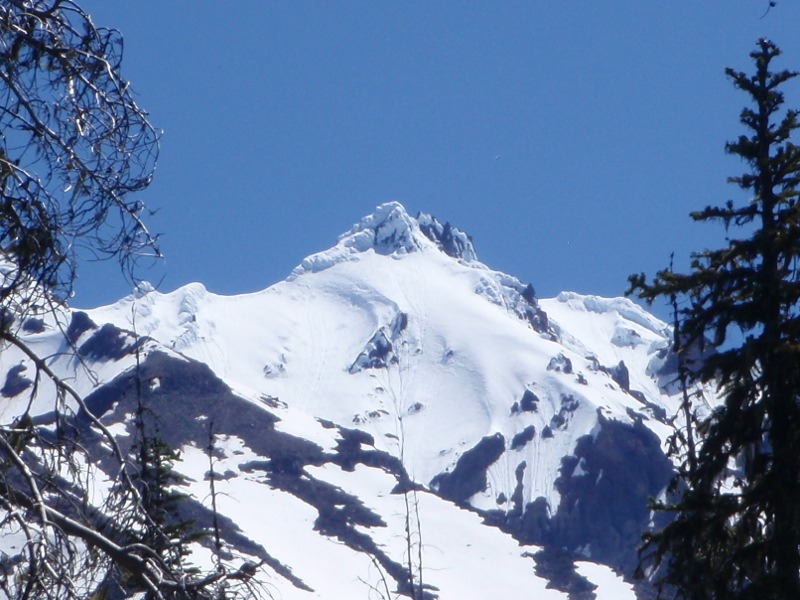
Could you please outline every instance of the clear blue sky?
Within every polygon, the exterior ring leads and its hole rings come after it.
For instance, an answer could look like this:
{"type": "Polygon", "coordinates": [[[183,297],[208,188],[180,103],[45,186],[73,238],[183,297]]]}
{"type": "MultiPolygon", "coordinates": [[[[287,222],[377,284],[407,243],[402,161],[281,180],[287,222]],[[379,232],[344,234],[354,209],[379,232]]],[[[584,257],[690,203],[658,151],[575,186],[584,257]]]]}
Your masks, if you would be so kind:
{"type": "MultiPolygon", "coordinates": [[[[125,37],[124,71],[156,126],[165,130],[155,183],[139,197],[158,213],[149,222],[161,234],[165,263],[143,277],[160,283],[163,292],[197,280],[216,293],[232,294],[258,290],[284,278],[306,255],[327,248],[358,219],[386,200],[401,200],[411,212],[428,211],[472,234],[480,260],[533,284],[542,298],[566,289],[607,296],[622,295],[628,274],[665,267],[672,251],[684,266],[691,250],[719,244],[722,231],[690,222],[689,211],[739,195],[725,180],[744,166],[723,153],[724,142],[739,134],[738,113],[747,99],[724,78],[724,66],[751,70],[749,54],[759,36],[769,36],[785,51],[779,65],[800,70],[800,1],[782,0],[762,19],[768,0],[508,2],[209,2],[83,0],[97,24],[119,29],[125,37]]],[[[81,307],[108,303],[128,293],[129,285],[110,267],[83,267],[74,304],[81,307]]],[[[800,83],[787,88],[787,105],[800,107],[800,83]]]]}

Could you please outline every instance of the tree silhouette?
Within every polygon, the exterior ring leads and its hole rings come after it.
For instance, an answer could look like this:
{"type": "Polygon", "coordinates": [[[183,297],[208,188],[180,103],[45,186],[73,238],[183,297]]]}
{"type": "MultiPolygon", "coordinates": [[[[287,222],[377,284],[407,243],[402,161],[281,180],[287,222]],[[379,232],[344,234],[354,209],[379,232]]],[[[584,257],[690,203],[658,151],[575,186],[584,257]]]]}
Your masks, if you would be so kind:
{"type": "Polygon", "coordinates": [[[694,221],[722,222],[730,236],[726,247],[694,253],[689,274],[663,270],[649,284],[643,275],[631,276],[631,290],[650,302],[659,297],[680,299],[676,334],[691,383],[717,383],[724,402],[708,416],[691,415],[698,436],[696,456],[685,455],[670,491],[679,495],[678,501],[656,503],[656,509],[675,513],[675,520],[662,530],[645,536],[644,565],[664,567],[664,581],[685,598],[750,598],[771,599],[800,597],[800,348],[800,278],[798,272],[800,253],[800,150],[790,139],[798,127],[797,110],[783,110],[782,85],[798,73],[770,68],[780,51],[771,41],[761,39],[751,56],[755,63],[754,75],[725,69],[734,86],[748,94],[752,103],[740,113],[746,132],[726,145],[727,152],[741,158],[750,168],[741,176],[729,178],[750,196],[745,202],[711,206],[692,214],[694,221]],[[703,361],[691,361],[701,350],[703,361]]]}
{"type": "MultiPolygon", "coordinates": [[[[251,574],[221,567],[204,574],[184,568],[182,544],[192,541],[183,521],[171,517],[180,498],[173,464],[178,455],[156,437],[141,439],[144,462],[133,461],[77,392],[51,368],[50,357],[38,355],[24,337],[34,314],[47,319],[47,327],[61,327],[79,365],[81,358],[66,320],[70,315],[63,305],[72,290],[78,264],[83,259],[116,258],[128,276],[138,261],[159,256],[156,239],[145,226],[146,208],[130,195],[149,186],[158,153],[159,133],[149,122],[120,71],[123,43],[119,32],[94,26],[90,16],[71,0],[4,0],[0,5],[0,351],[18,361],[17,381],[3,387],[3,420],[0,424],[0,538],[7,541],[0,556],[0,595],[14,600],[108,598],[133,590],[149,598],[260,598],[263,587],[249,581],[251,574]],[[104,468],[92,466],[88,448],[103,448],[104,468]],[[44,420],[34,404],[49,396],[53,406],[44,420]]],[[[119,332],[129,353],[139,353],[145,341],[133,333],[119,332]]]]}

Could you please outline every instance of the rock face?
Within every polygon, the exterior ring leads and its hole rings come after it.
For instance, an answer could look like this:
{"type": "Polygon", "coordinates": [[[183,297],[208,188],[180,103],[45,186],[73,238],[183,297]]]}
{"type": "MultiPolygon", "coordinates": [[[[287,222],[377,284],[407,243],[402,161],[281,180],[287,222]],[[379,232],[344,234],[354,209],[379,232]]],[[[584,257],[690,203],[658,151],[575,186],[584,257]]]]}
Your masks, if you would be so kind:
{"type": "Polygon", "coordinates": [[[6,374],[5,382],[0,390],[0,394],[4,397],[9,398],[19,395],[32,386],[33,382],[24,374],[28,367],[23,364],[19,364],[10,368],[6,374]]]}
{"type": "Polygon", "coordinates": [[[422,232],[426,237],[435,243],[446,254],[454,258],[469,261],[477,260],[477,255],[473,246],[471,237],[462,231],[454,227],[448,222],[443,225],[434,217],[426,213],[420,213],[417,217],[417,221],[422,232]]]}
{"type": "Polygon", "coordinates": [[[394,318],[391,324],[386,327],[382,327],[375,332],[348,370],[353,374],[365,369],[387,368],[399,362],[399,358],[395,351],[393,344],[397,342],[408,324],[408,315],[400,311],[394,318]]]}
{"type": "Polygon", "coordinates": [[[599,416],[600,428],[596,435],[580,437],[573,454],[562,458],[561,472],[555,484],[561,495],[561,501],[553,518],[549,533],[550,541],[603,563],[613,564],[626,572],[632,572],[636,566],[636,561],[630,550],[640,545],[642,532],[647,530],[650,514],[647,507],[650,498],[655,497],[665,488],[672,475],[672,464],[664,457],[659,438],[638,419],[631,425],[599,416]]]}
{"type": "MultiPolygon", "coordinates": [[[[424,564],[425,598],[535,596],[543,598],[602,597],[602,580],[587,582],[576,575],[574,561],[592,559],[630,576],[641,532],[648,527],[647,500],[662,492],[673,471],[662,446],[680,399],[670,384],[670,334],[666,325],[627,300],[564,293],[555,299],[537,299],[533,286],[479,263],[469,235],[424,213],[413,219],[400,204],[389,202],[362,219],[330,249],[306,258],[286,280],[261,292],[239,297],[218,297],[196,283],[169,294],[143,289],[111,306],[62,314],[59,323],[46,319],[22,328],[21,335],[51,358],[51,367],[86,395],[87,408],[118,434],[122,448],[130,448],[137,402],[146,404],[149,426],[182,454],[189,498],[182,510],[201,525],[209,524],[207,442],[212,435],[224,541],[230,552],[263,565],[283,598],[362,597],[383,578],[400,594],[410,594],[409,572],[424,564]],[[318,574],[306,566],[310,554],[327,566],[318,574]],[[133,317],[140,335],[130,332],[133,317]]],[[[33,364],[13,349],[0,354],[4,423],[28,406],[33,364]]],[[[43,385],[31,407],[37,423],[53,423],[52,391],[43,385]]],[[[93,462],[109,468],[107,454],[90,436],[85,414],[73,407],[93,462]]]]}
{"type": "Polygon", "coordinates": [[[431,487],[443,497],[465,505],[473,495],[485,491],[487,487],[487,469],[503,454],[505,447],[505,440],[499,432],[492,436],[484,437],[472,448],[461,455],[452,471],[447,473],[439,473],[430,483],[431,487]]]}
{"type": "MultiPolygon", "coordinates": [[[[358,498],[309,474],[308,468],[332,465],[351,471],[360,463],[382,468],[403,482],[409,481],[402,465],[396,458],[371,448],[372,440],[357,431],[339,430],[340,440],[336,448],[328,451],[308,440],[279,430],[275,425],[280,421],[275,415],[236,395],[205,364],[154,351],[140,365],[137,373],[127,371],[86,398],[88,408],[107,424],[126,423],[127,434],[123,439],[129,443],[135,438],[133,416],[140,401],[147,409],[145,427],[157,432],[173,449],[197,446],[212,433],[218,439],[236,438],[258,458],[240,462],[236,476],[255,477],[271,488],[288,493],[317,510],[314,529],[360,552],[369,551],[387,571],[402,580],[404,567],[391,559],[368,537],[357,531],[357,527],[385,527],[386,523],[358,498]],[[159,381],[159,386],[145,386],[141,397],[137,397],[137,377],[146,382],[159,381]]],[[[224,519],[221,525],[221,535],[225,543],[268,565],[301,589],[313,591],[285,565],[246,531],[242,531],[234,519],[224,519]]],[[[194,521],[200,529],[210,530],[212,514],[199,498],[190,498],[181,505],[183,517],[194,521]]],[[[96,447],[96,460],[102,463],[104,452],[96,447]]]]}

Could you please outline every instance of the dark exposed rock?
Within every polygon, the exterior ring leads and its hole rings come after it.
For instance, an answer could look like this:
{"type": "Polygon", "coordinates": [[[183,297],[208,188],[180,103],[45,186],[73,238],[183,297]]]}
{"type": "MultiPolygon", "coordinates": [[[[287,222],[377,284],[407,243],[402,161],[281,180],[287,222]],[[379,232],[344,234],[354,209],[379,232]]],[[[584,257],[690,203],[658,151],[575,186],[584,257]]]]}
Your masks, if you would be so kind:
{"type": "Polygon", "coordinates": [[[594,590],[598,587],[576,572],[572,555],[564,550],[551,547],[547,547],[534,554],[526,553],[525,555],[535,559],[535,573],[549,582],[547,587],[559,590],[568,594],[570,600],[595,600],[596,596],[594,590]]]}
{"type": "Polygon", "coordinates": [[[578,408],[580,404],[578,399],[574,398],[573,394],[561,394],[561,405],[558,412],[552,416],[549,424],[551,429],[565,428],[571,418],[571,414],[578,408]]]}
{"type": "Polygon", "coordinates": [[[25,320],[23,324],[23,331],[30,334],[41,333],[45,330],[45,324],[43,319],[39,318],[32,317],[25,320]]]}
{"type": "Polygon", "coordinates": [[[622,359],[615,368],[610,369],[610,374],[613,380],[625,391],[630,391],[630,379],[629,370],[622,359]]]}
{"type": "MultiPolygon", "coordinates": [[[[337,429],[341,437],[333,453],[326,453],[313,442],[274,429],[278,418],[263,405],[255,404],[237,396],[204,364],[177,358],[165,353],[152,352],[141,362],[138,376],[146,382],[158,377],[160,385],[156,391],[143,386],[141,400],[145,408],[146,428],[158,434],[170,447],[179,448],[188,444],[205,448],[212,420],[214,435],[239,437],[250,450],[260,457],[241,465],[241,469],[256,475],[263,473],[264,483],[292,494],[318,511],[315,528],[323,534],[334,537],[355,550],[370,553],[401,591],[408,591],[408,567],[396,562],[366,533],[357,529],[386,526],[381,518],[358,499],[335,486],[309,475],[305,467],[332,463],[351,471],[357,463],[394,474],[398,481],[395,493],[419,488],[412,483],[398,458],[374,448],[374,439],[363,431],[340,428],[329,422],[321,422],[322,426],[337,429]],[[209,415],[209,419],[185,417],[209,415]]],[[[128,371],[97,390],[86,399],[88,410],[106,422],[131,422],[124,416],[134,413],[137,405],[136,373],[128,371]]],[[[308,586],[258,544],[249,539],[232,521],[223,518],[219,524],[223,541],[262,560],[299,587],[308,590],[308,586]]],[[[211,528],[211,513],[196,500],[188,499],[181,503],[181,512],[196,522],[198,527],[207,530],[211,528]]],[[[110,459],[91,428],[83,427],[80,435],[100,468],[110,459]]],[[[131,435],[118,438],[123,453],[130,451],[131,435]]],[[[85,425],[86,417],[80,412],[75,419],[85,425]]],[[[435,598],[427,589],[422,596],[427,600],[435,598]]]]}
{"type": "Polygon", "coordinates": [[[538,408],[539,398],[533,391],[526,389],[520,401],[514,403],[511,408],[511,414],[516,414],[522,412],[538,412],[538,408]]]}
{"type": "MultiPolygon", "coordinates": [[[[146,430],[159,437],[173,449],[189,444],[204,448],[207,443],[209,424],[205,419],[187,417],[213,414],[214,435],[233,435],[243,438],[248,447],[265,459],[241,466],[254,471],[276,472],[285,477],[293,477],[307,464],[320,464],[324,461],[321,449],[312,443],[275,430],[274,423],[278,420],[270,412],[234,395],[206,365],[177,358],[165,353],[155,352],[148,355],[140,365],[138,377],[147,382],[156,378],[161,382],[156,392],[145,385],[141,389],[141,396],[137,398],[137,374],[132,371],[125,372],[87,397],[85,401],[88,409],[106,423],[127,422],[129,429],[134,426],[126,416],[134,413],[139,400],[145,406],[144,421],[146,430]]],[[[301,589],[310,589],[285,566],[277,560],[264,548],[246,536],[233,521],[218,515],[221,537],[226,543],[262,560],[301,589]]],[[[114,460],[103,447],[93,429],[87,426],[85,414],[81,410],[75,418],[81,429],[80,436],[95,465],[102,469],[115,467],[106,463],[114,460]]],[[[188,498],[180,503],[181,518],[191,519],[199,529],[210,530],[213,514],[198,501],[188,498]]],[[[128,453],[133,435],[123,435],[117,439],[122,451],[128,453]]]]}
{"type": "Polygon", "coordinates": [[[647,398],[643,393],[637,390],[630,390],[630,395],[637,399],[640,402],[650,411],[654,418],[664,423],[668,423],[668,415],[666,410],[664,407],[650,401],[647,398]]]}
{"type": "Polygon", "coordinates": [[[378,207],[374,213],[360,222],[350,233],[354,233],[357,231],[370,232],[372,236],[371,246],[377,254],[388,255],[399,252],[413,252],[419,249],[419,243],[415,235],[411,217],[406,213],[403,207],[396,203],[388,203],[378,207]]]}
{"type": "Polygon", "coordinates": [[[423,410],[425,405],[420,402],[414,402],[407,410],[407,414],[411,415],[419,412],[423,410]]]}
{"type": "Polygon", "coordinates": [[[26,390],[32,385],[32,381],[23,374],[28,368],[21,363],[10,368],[7,373],[4,385],[0,390],[0,395],[7,398],[16,396],[26,390]]]}
{"type": "Polygon", "coordinates": [[[66,332],[66,337],[69,344],[74,345],[82,334],[89,330],[98,327],[91,319],[87,313],[80,311],[72,312],[72,317],[66,332]]]}
{"type": "Polygon", "coordinates": [[[135,352],[137,345],[141,345],[145,338],[140,338],[138,341],[128,333],[110,324],[105,324],[81,345],[78,351],[81,356],[94,360],[119,360],[135,352]]]}
{"type": "Polygon", "coordinates": [[[511,445],[511,450],[515,450],[522,447],[532,440],[534,439],[536,430],[535,431],[535,426],[531,425],[515,435],[512,440],[511,445]]]}
{"type": "Polygon", "coordinates": [[[448,222],[443,224],[434,217],[426,213],[418,213],[417,218],[421,232],[438,246],[441,251],[454,258],[468,260],[476,260],[477,258],[471,237],[448,222]]]}
{"type": "MultiPolygon", "coordinates": [[[[523,478],[527,464],[524,460],[515,468],[516,485],[510,499],[510,506],[506,511],[497,509],[484,512],[486,523],[498,527],[506,531],[510,532],[516,536],[521,530],[521,519],[523,512],[523,493],[524,487],[523,478]]],[[[498,497],[498,504],[504,504],[506,497],[502,492],[498,497]],[[502,497],[503,502],[499,502],[502,497]]]]}
{"type": "Polygon", "coordinates": [[[551,333],[550,328],[548,314],[538,306],[528,306],[524,312],[524,317],[531,326],[533,330],[539,333],[551,333]]]}
{"type": "Polygon", "coordinates": [[[572,361],[562,353],[560,353],[548,362],[547,370],[550,371],[562,372],[566,374],[571,374],[573,371],[572,361]]]}
{"type": "MultiPolygon", "coordinates": [[[[654,418],[665,423],[668,421],[668,415],[666,409],[648,400],[644,393],[638,390],[631,389],[630,384],[630,372],[622,359],[615,367],[607,367],[599,364],[595,356],[591,356],[586,358],[592,361],[592,369],[610,375],[615,382],[626,392],[650,410],[654,418]]],[[[658,354],[663,358],[667,356],[668,349],[661,349],[658,354]]],[[[627,412],[634,419],[642,417],[629,409],[627,412]]]]}
{"type": "MultiPolygon", "coordinates": [[[[569,560],[547,577],[553,581],[559,577],[566,579],[554,586],[570,593],[570,598],[592,598],[591,590],[575,578],[571,565],[574,558],[585,554],[595,561],[609,565],[623,573],[631,575],[638,562],[636,550],[641,540],[641,533],[647,529],[650,517],[648,506],[649,499],[662,491],[672,476],[672,465],[662,452],[659,438],[642,424],[641,418],[632,424],[606,419],[600,414],[600,429],[594,437],[588,435],[579,439],[573,456],[564,457],[556,485],[562,500],[556,510],[552,509],[545,498],[540,497],[522,507],[524,462],[516,467],[517,485],[507,510],[496,509],[484,512],[487,522],[507,531],[522,543],[541,545],[549,552],[569,560]]],[[[542,431],[542,438],[553,437],[549,426],[542,431]]]]}
{"type": "Polygon", "coordinates": [[[437,490],[440,496],[454,501],[458,503],[466,503],[471,496],[486,489],[487,483],[487,470],[502,454],[505,448],[505,440],[501,433],[496,434],[482,438],[478,444],[465,452],[458,460],[453,470],[448,473],[441,473],[435,476],[430,483],[431,487],[437,490]]]}
{"type": "Polygon", "coordinates": [[[408,323],[408,315],[403,312],[399,312],[396,316],[391,325],[392,339],[396,339],[401,333],[407,329],[408,323]]]}
{"type": "Polygon", "coordinates": [[[383,329],[379,329],[366,344],[365,348],[358,356],[349,368],[349,373],[356,373],[364,369],[386,368],[389,364],[393,364],[397,362],[397,358],[394,354],[392,345],[383,329]]]}
{"type": "Polygon", "coordinates": [[[561,502],[552,521],[550,542],[573,551],[588,547],[592,559],[611,565],[628,573],[636,566],[637,558],[634,549],[639,545],[641,533],[647,528],[649,519],[648,500],[662,490],[672,476],[672,465],[662,452],[659,438],[639,421],[629,424],[607,419],[599,413],[600,430],[594,438],[587,435],[578,440],[574,457],[564,457],[556,486],[561,496],[561,502]],[[582,473],[576,476],[576,468],[580,464],[582,473]]]}
{"type": "Polygon", "coordinates": [[[399,311],[390,324],[378,329],[367,343],[362,351],[349,368],[349,373],[356,373],[364,369],[385,368],[399,361],[394,351],[394,343],[406,329],[408,325],[408,314],[399,311]]]}
{"type": "Polygon", "coordinates": [[[521,529],[518,533],[519,539],[525,543],[543,544],[550,540],[551,528],[551,516],[549,504],[545,498],[540,496],[525,506],[521,522],[521,529]]]}
{"type": "Polygon", "coordinates": [[[536,293],[533,285],[529,283],[525,288],[522,293],[522,298],[532,306],[536,306],[537,304],[536,293]]]}
{"type": "Polygon", "coordinates": [[[630,407],[626,407],[626,412],[627,416],[633,421],[640,420],[650,420],[647,416],[640,413],[630,407]]]}
{"type": "Polygon", "coordinates": [[[574,412],[578,407],[580,403],[578,398],[577,400],[573,394],[561,394],[560,398],[561,400],[561,410],[568,412],[574,412]]]}
{"type": "Polygon", "coordinates": [[[261,394],[260,397],[261,402],[267,406],[274,409],[281,408],[287,408],[288,405],[282,401],[276,396],[265,394],[261,394]]]}
{"type": "Polygon", "coordinates": [[[364,464],[368,466],[383,468],[390,472],[396,473],[401,480],[405,480],[406,476],[400,460],[390,454],[374,449],[374,437],[360,430],[338,427],[340,438],[337,442],[336,452],[335,456],[330,456],[330,460],[346,471],[351,471],[359,464],[364,464]]]}
{"type": "Polygon", "coordinates": [[[539,399],[537,395],[533,391],[526,389],[520,402],[520,410],[523,412],[537,412],[539,399]]]}
{"type": "Polygon", "coordinates": [[[524,487],[523,478],[527,463],[526,461],[522,461],[515,470],[516,486],[511,498],[513,509],[517,516],[521,517],[523,510],[523,491],[524,487]]]}

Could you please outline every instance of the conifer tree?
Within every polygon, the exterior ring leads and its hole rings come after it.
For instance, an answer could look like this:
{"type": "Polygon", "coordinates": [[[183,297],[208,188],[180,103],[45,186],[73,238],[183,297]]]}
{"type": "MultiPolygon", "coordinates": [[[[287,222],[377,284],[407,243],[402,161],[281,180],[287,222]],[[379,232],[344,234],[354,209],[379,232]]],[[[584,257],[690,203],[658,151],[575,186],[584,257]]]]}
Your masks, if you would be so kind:
{"type": "Polygon", "coordinates": [[[663,270],[649,283],[643,274],[630,277],[631,291],[650,302],[660,297],[677,297],[681,303],[675,333],[692,382],[717,383],[723,401],[708,417],[693,413],[693,426],[699,436],[695,457],[682,448],[683,462],[671,487],[677,501],[657,503],[654,508],[674,513],[675,519],[661,531],[646,534],[642,554],[644,566],[662,567],[663,583],[677,591],[677,597],[696,599],[800,599],[800,279],[798,272],[800,257],[800,150],[790,139],[799,126],[797,110],[785,110],[781,87],[798,73],[770,68],[780,51],[771,41],[761,39],[751,55],[756,65],[753,75],[726,68],[735,87],[747,93],[752,104],[740,113],[746,132],[726,145],[726,152],[741,158],[749,167],[743,175],[729,178],[749,196],[745,202],[708,207],[691,215],[694,221],[723,223],[729,236],[726,247],[694,253],[688,274],[663,270]],[[701,364],[687,362],[700,348],[705,356],[701,364]]]}
{"type": "MultiPolygon", "coordinates": [[[[143,508],[148,518],[143,524],[143,534],[138,542],[143,543],[154,550],[158,557],[176,573],[195,576],[199,573],[198,569],[187,566],[186,560],[190,552],[187,546],[205,536],[205,532],[197,528],[195,522],[181,517],[179,504],[189,496],[177,488],[186,483],[183,477],[174,470],[174,463],[181,460],[179,454],[157,435],[139,440],[140,450],[138,461],[139,472],[134,481],[139,485],[143,508]]],[[[162,594],[167,598],[182,598],[181,591],[162,594]]],[[[153,595],[147,594],[148,600],[153,595]]]]}

